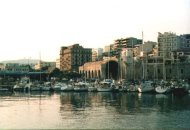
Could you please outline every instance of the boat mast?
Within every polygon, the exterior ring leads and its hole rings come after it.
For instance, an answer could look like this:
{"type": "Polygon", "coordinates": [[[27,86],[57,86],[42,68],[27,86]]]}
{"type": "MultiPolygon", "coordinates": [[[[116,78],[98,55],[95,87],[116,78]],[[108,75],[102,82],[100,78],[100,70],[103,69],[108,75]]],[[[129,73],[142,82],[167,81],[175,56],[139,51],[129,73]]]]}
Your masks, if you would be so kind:
{"type": "Polygon", "coordinates": [[[85,84],[86,82],[86,72],[84,70],[84,63],[83,65],[83,73],[85,80],[85,84]]]}
{"type": "Polygon", "coordinates": [[[40,82],[41,80],[41,51],[39,54],[40,59],[39,63],[40,75],[40,82]]]}
{"type": "Polygon", "coordinates": [[[165,56],[166,52],[164,50],[166,48],[163,48],[163,76],[163,80],[166,80],[166,76],[165,65],[165,56]]]}
{"type": "Polygon", "coordinates": [[[144,51],[143,53],[144,47],[143,48],[144,44],[144,39],[143,30],[142,33],[142,51],[141,49],[142,57],[142,72],[143,70],[142,74],[142,78],[145,79],[144,70],[144,51]]]}
{"type": "Polygon", "coordinates": [[[109,78],[109,66],[110,54],[110,46],[109,44],[109,48],[108,59],[108,80],[109,78]]]}
{"type": "Polygon", "coordinates": [[[120,82],[122,79],[122,68],[121,64],[122,66],[121,61],[121,56],[122,52],[121,54],[122,50],[121,43],[119,45],[119,50],[120,54],[119,52],[119,56],[118,60],[119,58],[118,63],[118,76],[120,82]]]}
{"type": "MultiPolygon", "coordinates": [[[[132,71],[133,69],[133,80],[135,80],[135,73],[134,60],[134,55],[133,56],[133,60],[132,64],[133,68],[132,71]]],[[[132,50],[133,54],[134,54],[134,47],[133,38],[132,40],[132,48],[133,52],[132,50]]]]}

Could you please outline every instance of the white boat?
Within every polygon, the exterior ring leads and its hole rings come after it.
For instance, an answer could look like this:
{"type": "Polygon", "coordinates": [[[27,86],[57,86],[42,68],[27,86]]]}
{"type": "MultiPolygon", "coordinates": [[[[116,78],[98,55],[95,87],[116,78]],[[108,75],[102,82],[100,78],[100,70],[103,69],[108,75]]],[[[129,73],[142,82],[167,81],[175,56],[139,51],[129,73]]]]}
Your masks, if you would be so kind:
{"type": "Polygon", "coordinates": [[[2,92],[6,91],[9,91],[9,89],[7,88],[0,88],[0,92],[4,91],[2,92]]]}
{"type": "Polygon", "coordinates": [[[16,84],[15,86],[14,84],[13,90],[16,91],[24,91],[24,88],[25,84],[16,84]]]}
{"type": "Polygon", "coordinates": [[[147,92],[153,92],[155,90],[153,81],[145,81],[141,83],[138,88],[138,92],[142,93],[147,92]]]}
{"type": "Polygon", "coordinates": [[[116,91],[120,92],[124,91],[124,88],[122,84],[119,84],[115,86],[114,91],[115,91],[118,92],[116,91]]]}
{"type": "Polygon", "coordinates": [[[13,88],[14,91],[22,91],[23,92],[27,90],[28,92],[29,89],[25,86],[28,84],[30,84],[30,79],[27,77],[22,77],[20,81],[15,84],[13,88]]]}
{"type": "Polygon", "coordinates": [[[54,91],[60,91],[62,86],[62,83],[56,83],[53,87],[54,91]]]}
{"type": "Polygon", "coordinates": [[[166,93],[167,93],[169,88],[167,87],[157,86],[155,89],[156,92],[161,94],[166,93]]]}
{"type": "Polygon", "coordinates": [[[41,91],[43,89],[39,86],[32,86],[34,87],[30,87],[30,91],[41,91]]]}
{"type": "Polygon", "coordinates": [[[97,88],[93,86],[89,86],[88,89],[89,92],[93,92],[97,91],[97,88]]]}
{"type": "Polygon", "coordinates": [[[101,82],[100,83],[97,88],[97,91],[100,92],[108,92],[113,91],[113,86],[115,86],[113,83],[108,80],[105,80],[101,82]]]}
{"type": "Polygon", "coordinates": [[[89,83],[83,82],[77,82],[79,83],[75,83],[74,86],[74,91],[80,92],[83,91],[88,91],[88,89],[89,83]]]}
{"type": "Polygon", "coordinates": [[[50,91],[51,87],[45,86],[43,86],[42,89],[42,91],[50,91]]]}
{"type": "Polygon", "coordinates": [[[114,90],[111,88],[97,88],[97,91],[100,92],[110,92],[114,90]]]}
{"type": "Polygon", "coordinates": [[[139,87],[139,85],[132,84],[128,84],[127,91],[130,92],[137,92],[139,87]]]}
{"type": "Polygon", "coordinates": [[[61,89],[60,87],[61,91],[73,91],[74,89],[72,85],[70,84],[62,84],[61,89]]]}

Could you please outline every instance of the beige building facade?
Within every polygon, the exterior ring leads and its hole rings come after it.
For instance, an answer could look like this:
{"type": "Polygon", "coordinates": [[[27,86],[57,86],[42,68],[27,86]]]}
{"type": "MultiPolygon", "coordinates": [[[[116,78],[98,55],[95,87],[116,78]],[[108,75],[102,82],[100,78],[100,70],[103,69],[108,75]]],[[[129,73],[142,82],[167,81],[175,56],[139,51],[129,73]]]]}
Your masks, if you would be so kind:
{"type": "Polygon", "coordinates": [[[78,44],[76,44],[66,47],[61,47],[60,54],[60,70],[63,71],[73,71],[78,72],[79,66],[80,66],[87,62],[91,62],[92,60],[92,49],[88,48],[84,48],[78,44]]]}

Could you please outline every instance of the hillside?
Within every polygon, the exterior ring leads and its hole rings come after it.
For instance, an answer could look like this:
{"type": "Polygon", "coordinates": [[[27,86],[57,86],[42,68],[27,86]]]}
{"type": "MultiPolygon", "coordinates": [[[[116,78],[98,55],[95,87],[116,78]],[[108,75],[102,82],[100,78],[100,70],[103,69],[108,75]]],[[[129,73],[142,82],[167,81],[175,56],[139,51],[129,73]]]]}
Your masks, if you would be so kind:
{"type": "Polygon", "coordinates": [[[13,60],[1,61],[0,63],[13,63],[26,64],[36,64],[40,61],[39,60],[33,59],[21,59],[17,60],[13,60]]]}

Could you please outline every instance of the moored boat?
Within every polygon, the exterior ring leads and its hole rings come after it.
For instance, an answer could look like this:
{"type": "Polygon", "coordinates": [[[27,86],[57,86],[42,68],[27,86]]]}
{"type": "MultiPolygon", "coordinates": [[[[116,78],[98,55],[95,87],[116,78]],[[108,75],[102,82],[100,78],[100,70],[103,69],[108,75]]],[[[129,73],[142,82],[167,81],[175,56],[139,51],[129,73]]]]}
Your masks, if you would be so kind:
{"type": "Polygon", "coordinates": [[[89,83],[83,82],[77,82],[79,83],[75,83],[74,86],[74,91],[78,92],[87,91],[88,91],[88,89],[89,83]]]}
{"type": "Polygon", "coordinates": [[[71,84],[67,84],[63,83],[60,89],[62,90],[60,91],[73,91],[74,89],[74,88],[71,84]]]}
{"type": "Polygon", "coordinates": [[[188,92],[189,84],[187,83],[183,80],[182,81],[178,80],[180,81],[173,83],[172,91],[174,95],[181,95],[179,96],[183,95],[188,94],[188,92]]]}
{"type": "Polygon", "coordinates": [[[163,87],[159,85],[159,87],[158,85],[155,89],[156,93],[161,93],[159,94],[167,93],[171,90],[170,89],[169,87],[163,87]]]}
{"type": "Polygon", "coordinates": [[[88,89],[89,92],[96,92],[97,90],[97,88],[93,86],[89,86],[88,89]]]}
{"type": "Polygon", "coordinates": [[[56,91],[61,91],[62,83],[57,83],[53,86],[53,90],[56,91]]]}
{"type": "Polygon", "coordinates": [[[100,82],[97,88],[97,91],[100,92],[109,92],[114,90],[113,87],[114,86],[116,86],[109,80],[105,80],[101,82],[100,82]]]}
{"type": "Polygon", "coordinates": [[[9,90],[8,88],[0,88],[0,92],[10,91],[9,90]]]}
{"type": "Polygon", "coordinates": [[[153,81],[145,81],[141,83],[138,88],[138,92],[142,93],[146,93],[145,92],[147,93],[148,92],[154,92],[155,90],[153,81]]]}

